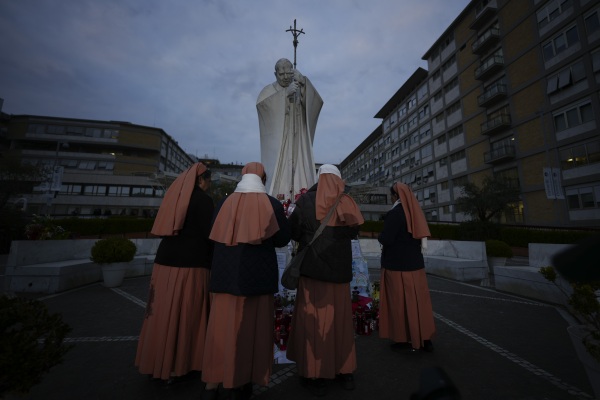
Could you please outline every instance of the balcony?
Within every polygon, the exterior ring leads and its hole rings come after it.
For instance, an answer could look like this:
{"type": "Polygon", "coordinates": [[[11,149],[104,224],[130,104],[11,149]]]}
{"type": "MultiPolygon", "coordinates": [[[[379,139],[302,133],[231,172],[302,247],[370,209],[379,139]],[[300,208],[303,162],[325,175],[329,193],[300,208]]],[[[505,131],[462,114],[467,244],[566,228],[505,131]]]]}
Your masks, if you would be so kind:
{"type": "Polygon", "coordinates": [[[490,0],[486,2],[481,2],[487,4],[481,5],[476,6],[476,13],[474,21],[471,23],[470,28],[473,30],[478,30],[487,23],[497,14],[497,7],[496,0],[490,0]]]}
{"type": "Polygon", "coordinates": [[[504,65],[504,61],[503,56],[499,55],[495,55],[490,57],[483,61],[479,67],[475,69],[475,79],[480,80],[484,80],[491,76],[498,71],[502,69],[504,65]]]}
{"type": "Polygon", "coordinates": [[[500,38],[500,32],[498,28],[490,28],[474,42],[471,47],[474,54],[481,54],[487,50],[498,42],[500,38]]]}
{"type": "Polygon", "coordinates": [[[511,119],[509,114],[501,114],[481,124],[481,133],[485,135],[492,135],[499,132],[503,131],[511,126],[511,119]]]}
{"type": "Polygon", "coordinates": [[[494,104],[503,99],[507,98],[507,85],[498,83],[491,86],[485,89],[484,93],[478,97],[478,105],[481,107],[487,107],[494,104]]]}
{"type": "Polygon", "coordinates": [[[484,162],[488,164],[494,164],[499,163],[510,160],[515,158],[515,149],[514,145],[505,145],[503,146],[484,153],[484,162]]]}

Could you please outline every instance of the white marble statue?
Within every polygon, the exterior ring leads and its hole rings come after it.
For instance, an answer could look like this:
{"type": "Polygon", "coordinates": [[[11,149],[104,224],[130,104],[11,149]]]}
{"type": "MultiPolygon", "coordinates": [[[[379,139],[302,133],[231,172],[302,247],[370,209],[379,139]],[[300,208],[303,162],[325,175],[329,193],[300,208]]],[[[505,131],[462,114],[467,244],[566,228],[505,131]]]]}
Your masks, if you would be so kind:
{"type": "Polygon", "coordinates": [[[315,177],[316,173],[313,152],[313,143],[317,121],[323,102],[320,96],[308,78],[302,75],[298,70],[294,70],[292,63],[286,59],[280,59],[275,65],[275,72],[276,82],[268,85],[260,92],[256,104],[259,122],[261,151],[261,161],[267,173],[266,189],[269,194],[282,200],[290,199],[294,203],[294,197],[303,188],[309,189],[316,181],[315,177]]]}

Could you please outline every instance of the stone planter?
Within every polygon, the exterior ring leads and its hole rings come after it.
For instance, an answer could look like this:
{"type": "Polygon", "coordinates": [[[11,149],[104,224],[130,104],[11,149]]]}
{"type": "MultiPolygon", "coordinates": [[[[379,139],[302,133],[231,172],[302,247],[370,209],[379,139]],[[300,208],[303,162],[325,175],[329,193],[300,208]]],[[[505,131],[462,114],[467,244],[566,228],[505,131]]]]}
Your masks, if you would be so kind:
{"type": "Polygon", "coordinates": [[[506,257],[497,257],[487,256],[488,272],[488,276],[481,281],[481,286],[495,288],[495,271],[494,267],[504,267],[507,259],[506,257]]]}
{"type": "Polygon", "coordinates": [[[104,284],[104,286],[110,288],[117,287],[121,286],[122,283],[129,264],[128,262],[122,262],[120,263],[115,263],[105,264],[101,265],[102,272],[104,284]]]}
{"type": "Polygon", "coordinates": [[[494,257],[488,256],[487,258],[489,267],[492,268],[495,266],[505,266],[505,265],[507,258],[505,257],[494,257]]]}
{"type": "Polygon", "coordinates": [[[600,361],[597,360],[590,355],[582,342],[585,335],[585,325],[574,325],[568,327],[567,330],[570,336],[578,357],[584,367],[588,377],[588,379],[594,391],[595,398],[600,398],[600,361]]]}

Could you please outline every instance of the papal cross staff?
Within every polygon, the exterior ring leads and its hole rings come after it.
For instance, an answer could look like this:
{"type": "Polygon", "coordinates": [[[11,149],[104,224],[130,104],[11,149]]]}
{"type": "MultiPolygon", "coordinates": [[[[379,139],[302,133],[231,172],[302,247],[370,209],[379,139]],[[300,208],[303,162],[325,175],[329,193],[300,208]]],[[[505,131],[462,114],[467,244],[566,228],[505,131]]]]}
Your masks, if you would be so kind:
{"type": "Polygon", "coordinates": [[[293,42],[294,50],[294,61],[293,66],[294,64],[294,69],[296,69],[296,52],[297,46],[299,42],[298,40],[298,36],[305,33],[302,29],[298,30],[297,28],[296,30],[296,19],[294,19],[294,27],[290,26],[290,28],[285,32],[291,32],[294,38],[293,42]]]}
{"type": "MultiPolygon", "coordinates": [[[[296,108],[296,103],[300,98],[297,92],[294,97],[294,101],[292,107],[292,121],[293,125],[292,130],[293,130],[292,155],[292,174],[291,179],[290,198],[293,203],[295,203],[294,180],[296,165],[296,161],[295,159],[297,151],[298,143],[298,136],[297,132],[299,121],[297,121],[298,115],[296,108]]],[[[305,34],[302,28],[298,30],[296,27],[296,19],[294,19],[294,27],[290,26],[290,28],[285,32],[291,32],[294,38],[293,42],[294,50],[294,70],[296,70],[297,60],[296,56],[297,46],[299,42],[297,37],[301,34],[305,34]]]]}

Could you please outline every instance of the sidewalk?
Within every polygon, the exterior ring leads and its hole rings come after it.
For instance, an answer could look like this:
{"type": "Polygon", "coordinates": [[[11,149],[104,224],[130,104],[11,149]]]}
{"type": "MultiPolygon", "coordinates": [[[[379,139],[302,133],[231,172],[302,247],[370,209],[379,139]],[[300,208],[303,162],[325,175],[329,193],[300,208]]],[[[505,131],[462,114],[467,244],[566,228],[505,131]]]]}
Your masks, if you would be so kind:
{"type": "MultiPolygon", "coordinates": [[[[576,356],[566,330],[568,323],[559,311],[551,306],[503,294],[487,289],[429,276],[437,330],[434,353],[401,353],[392,351],[387,340],[379,339],[377,334],[356,337],[358,368],[355,374],[356,390],[344,391],[336,381],[329,382],[327,399],[409,399],[411,394],[418,390],[420,372],[426,367],[441,366],[459,389],[463,399],[553,399],[591,399],[591,388],[584,371],[576,356]]],[[[31,400],[136,399],[199,399],[203,386],[198,378],[167,387],[140,374],[133,365],[150,277],[128,278],[120,288],[108,289],[98,283],[60,294],[40,297],[52,312],[61,312],[65,321],[73,328],[68,340],[76,345],[67,355],[64,363],[53,368],[26,398],[31,400]]],[[[265,389],[255,386],[254,395],[257,400],[278,399],[312,399],[311,394],[298,383],[294,364],[274,365],[271,386],[265,389]]]]}

